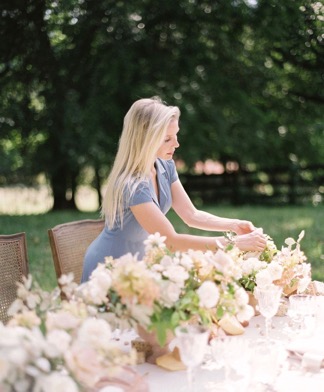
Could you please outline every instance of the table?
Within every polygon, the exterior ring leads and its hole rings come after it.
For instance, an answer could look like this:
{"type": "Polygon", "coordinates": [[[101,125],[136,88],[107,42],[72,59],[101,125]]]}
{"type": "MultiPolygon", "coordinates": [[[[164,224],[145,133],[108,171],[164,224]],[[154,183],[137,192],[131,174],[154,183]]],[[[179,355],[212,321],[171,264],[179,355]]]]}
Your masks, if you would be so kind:
{"type": "MultiPolygon", "coordinates": [[[[275,388],[271,391],[280,392],[324,392],[324,367],[318,372],[307,372],[302,369],[300,361],[293,361],[288,359],[289,366],[285,366],[281,371],[276,381],[275,388]]],[[[144,376],[149,386],[150,392],[179,392],[186,391],[186,371],[169,371],[157,366],[146,363],[134,367],[140,374],[144,376]]],[[[196,376],[196,392],[207,392],[218,391],[217,384],[223,380],[224,374],[224,369],[210,370],[207,365],[203,366],[198,370],[196,376]]],[[[243,338],[249,338],[252,343],[263,336],[261,334],[264,329],[264,318],[261,316],[256,316],[251,319],[248,327],[246,327],[244,334],[237,337],[238,339],[243,338]]],[[[289,342],[289,337],[285,331],[289,319],[287,316],[281,317],[277,316],[273,318],[273,326],[270,332],[271,338],[276,339],[285,344],[289,342]]],[[[318,332],[319,345],[322,345],[324,350],[324,329],[318,332]]],[[[244,392],[248,390],[242,387],[242,389],[238,388],[235,392],[244,392]]],[[[250,386],[248,392],[255,392],[250,386]]],[[[132,334],[128,338],[135,338],[132,334]]]]}

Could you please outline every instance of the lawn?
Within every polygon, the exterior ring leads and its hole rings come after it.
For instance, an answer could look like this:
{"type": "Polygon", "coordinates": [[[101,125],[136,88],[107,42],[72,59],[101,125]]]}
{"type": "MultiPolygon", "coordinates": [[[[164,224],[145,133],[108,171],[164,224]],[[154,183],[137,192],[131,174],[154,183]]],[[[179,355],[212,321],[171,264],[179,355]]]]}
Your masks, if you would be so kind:
{"type": "MultiPolygon", "coordinates": [[[[310,207],[301,206],[289,207],[274,207],[252,206],[237,207],[225,206],[204,206],[202,209],[220,216],[247,219],[251,220],[257,227],[263,227],[265,233],[271,236],[279,248],[283,244],[285,238],[290,237],[297,238],[301,230],[305,230],[305,236],[301,244],[303,250],[312,266],[313,279],[324,281],[324,206],[310,207]]],[[[10,234],[25,231],[27,235],[27,244],[30,267],[30,272],[43,288],[50,289],[56,285],[55,271],[48,240],[47,230],[57,224],[80,219],[99,219],[99,212],[51,212],[46,214],[30,215],[0,215],[0,234],[10,234]]],[[[174,213],[170,212],[168,216],[178,232],[212,235],[211,231],[207,233],[198,230],[192,229],[184,225],[174,213]]]]}

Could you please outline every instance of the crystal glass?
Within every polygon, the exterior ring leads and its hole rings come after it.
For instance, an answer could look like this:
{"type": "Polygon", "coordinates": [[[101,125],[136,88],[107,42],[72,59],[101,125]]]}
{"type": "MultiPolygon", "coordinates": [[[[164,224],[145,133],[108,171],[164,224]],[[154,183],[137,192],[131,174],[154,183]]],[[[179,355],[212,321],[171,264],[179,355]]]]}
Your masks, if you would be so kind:
{"type": "Polygon", "coordinates": [[[318,311],[317,313],[318,308],[316,298],[317,297],[309,295],[301,294],[298,294],[289,296],[289,305],[288,314],[290,321],[291,331],[297,336],[304,337],[312,335],[315,330],[316,326],[317,317],[318,311]]]}
{"type": "Polygon", "coordinates": [[[251,391],[258,390],[275,391],[276,389],[275,384],[283,363],[285,363],[287,356],[287,352],[284,345],[283,345],[278,342],[271,342],[271,344],[264,344],[264,340],[256,340],[253,345],[253,354],[250,361],[250,384],[248,390],[251,391]]]}
{"type": "Polygon", "coordinates": [[[230,391],[245,390],[244,387],[249,381],[248,377],[249,373],[249,363],[252,351],[251,348],[253,345],[249,339],[238,336],[223,336],[215,338],[211,342],[211,350],[214,360],[222,367],[224,367],[225,376],[223,382],[217,382],[215,385],[215,391],[230,391]]]}
{"type": "Polygon", "coordinates": [[[208,329],[202,326],[198,325],[187,325],[185,326],[180,326],[175,329],[176,340],[176,344],[179,349],[182,362],[186,365],[187,369],[187,373],[188,387],[185,391],[193,392],[195,387],[194,378],[194,371],[203,361],[206,351],[208,343],[209,331],[208,329]]]}
{"type": "Polygon", "coordinates": [[[266,286],[262,288],[258,287],[255,288],[254,293],[255,296],[258,301],[258,308],[261,314],[261,315],[265,317],[265,336],[267,341],[269,341],[269,325],[270,327],[272,317],[277,313],[279,307],[282,291],[282,287],[271,284],[266,286]]]}

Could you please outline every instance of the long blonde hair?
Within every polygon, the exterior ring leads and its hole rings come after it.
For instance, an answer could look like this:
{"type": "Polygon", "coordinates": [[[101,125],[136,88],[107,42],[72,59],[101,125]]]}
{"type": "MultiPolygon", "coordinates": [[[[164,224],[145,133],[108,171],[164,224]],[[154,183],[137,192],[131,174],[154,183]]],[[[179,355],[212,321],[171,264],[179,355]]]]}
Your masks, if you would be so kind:
{"type": "Polygon", "coordinates": [[[180,115],[180,111],[178,107],[172,106],[168,106],[162,102],[159,97],[140,99],[134,102],[124,118],[123,129],[119,142],[119,146],[112,169],[108,178],[106,194],[103,199],[102,214],[105,218],[109,228],[112,228],[117,219],[123,224],[123,202],[125,188],[129,191],[129,197],[134,193],[139,182],[145,180],[149,181],[149,176],[155,160],[157,152],[163,142],[168,127],[172,119],[178,119],[180,115]]]}

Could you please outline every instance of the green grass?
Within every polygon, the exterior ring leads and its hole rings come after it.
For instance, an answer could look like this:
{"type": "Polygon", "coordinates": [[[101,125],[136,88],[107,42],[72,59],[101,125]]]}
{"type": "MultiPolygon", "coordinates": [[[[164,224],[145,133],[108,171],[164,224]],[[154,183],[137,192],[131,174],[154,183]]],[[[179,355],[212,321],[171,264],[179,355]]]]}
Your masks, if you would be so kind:
{"type": "MultiPolygon", "coordinates": [[[[324,206],[312,207],[280,207],[246,206],[242,207],[220,206],[203,206],[204,210],[223,217],[238,218],[251,220],[257,227],[263,227],[265,233],[271,236],[279,248],[283,245],[285,238],[290,237],[297,238],[301,230],[305,229],[305,236],[301,243],[302,248],[312,266],[313,279],[324,281],[324,206]]],[[[52,212],[47,214],[33,215],[0,215],[0,234],[10,234],[24,231],[27,235],[27,246],[31,273],[44,289],[52,289],[56,284],[56,276],[48,239],[47,230],[57,224],[80,219],[99,219],[99,212],[52,212]]],[[[189,228],[171,211],[168,215],[178,232],[213,235],[211,232],[205,232],[189,228]]]]}

